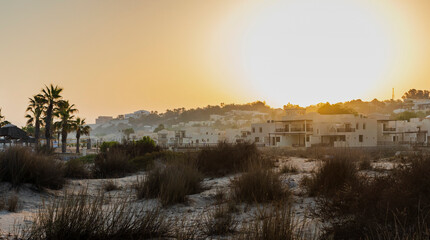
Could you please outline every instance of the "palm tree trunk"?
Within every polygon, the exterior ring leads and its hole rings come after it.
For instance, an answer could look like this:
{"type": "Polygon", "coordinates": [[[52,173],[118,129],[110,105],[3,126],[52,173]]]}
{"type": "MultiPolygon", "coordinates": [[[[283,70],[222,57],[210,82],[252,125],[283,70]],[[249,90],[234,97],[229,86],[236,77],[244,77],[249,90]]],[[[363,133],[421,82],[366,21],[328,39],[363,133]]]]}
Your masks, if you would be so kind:
{"type": "Polygon", "coordinates": [[[51,131],[52,117],[53,103],[50,103],[47,110],[46,114],[45,125],[45,131],[46,145],[49,150],[51,147],[51,131]]]}
{"type": "Polygon", "coordinates": [[[62,131],[62,153],[66,153],[67,147],[67,131],[64,127],[62,131]]]}
{"type": "Polygon", "coordinates": [[[40,127],[40,120],[38,119],[36,119],[35,124],[35,144],[36,148],[39,148],[39,143],[40,127]]]}
{"type": "Polygon", "coordinates": [[[79,131],[77,131],[76,136],[77,140],[76,147],[76,153],[80,153],[80,135],[79,131]]]}

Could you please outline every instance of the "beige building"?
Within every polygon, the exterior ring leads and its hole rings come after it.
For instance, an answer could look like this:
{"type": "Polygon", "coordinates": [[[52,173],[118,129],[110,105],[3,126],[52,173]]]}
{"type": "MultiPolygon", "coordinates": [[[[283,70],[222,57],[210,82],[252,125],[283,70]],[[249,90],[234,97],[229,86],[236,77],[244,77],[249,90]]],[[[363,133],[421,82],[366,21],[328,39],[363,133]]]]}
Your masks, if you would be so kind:
{"type": "Polygon", "coordinates": [[[346,114],[328,115],[323,115],[316,113],[309,113],[305,114],[293,114],[285,116],[283,120],[257,124],[252,124],[251,139],[254,141],[262,139],[267,146],[309,147],[317,145],[340,147],[369,147],[377,145],[377,120],[365,117],[361,115],[346,114]]]}
{"type": "Polygon", "coordinates": [[[430,130],[430,119],[423,119],[413,118],[408,121],[406,120],[378,120],[378,145],[396,145],[400,144],[419,145],[427,145],[430,141],[430,136],[427,134],[430,130]]]}

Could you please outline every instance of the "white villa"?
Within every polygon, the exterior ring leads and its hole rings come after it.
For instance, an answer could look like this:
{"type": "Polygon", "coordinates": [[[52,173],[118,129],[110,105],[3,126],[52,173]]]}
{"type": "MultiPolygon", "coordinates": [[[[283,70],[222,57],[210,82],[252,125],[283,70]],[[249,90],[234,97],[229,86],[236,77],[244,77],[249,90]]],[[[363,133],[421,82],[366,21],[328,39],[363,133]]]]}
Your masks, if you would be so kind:
{"type": "Polygon", "coordinates": [[[257,143],[263,143],[267,146],[308,147],[318,145],[338,147],[365,147],[376,146],[377,142],[377,120],[365,117],[361,115],[346,114],[328,115],[323,115],[313,112],[313,113],[290,115],[285,116],[282,120],[276,121],[269,121],[266,123],[252,124],[251,131],[251,140],[257,143]]]}

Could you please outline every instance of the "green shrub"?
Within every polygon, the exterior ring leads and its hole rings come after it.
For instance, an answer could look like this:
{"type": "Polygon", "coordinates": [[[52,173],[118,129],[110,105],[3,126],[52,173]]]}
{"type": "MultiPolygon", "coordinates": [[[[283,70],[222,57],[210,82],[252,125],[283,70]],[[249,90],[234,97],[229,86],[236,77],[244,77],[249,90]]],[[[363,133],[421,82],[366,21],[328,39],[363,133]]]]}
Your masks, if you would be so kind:
{"type": "Polygon", "coordinates": [[[90,164],[94,163],[95,159],[97,155],[98,154],[87,154],[89,155],[79,157],[79,159],[78,157],[79,161],[85,164],[90,164]]]}
{"type": "Polygon", "coordinates": [[[115,141],[111,141],[109,142],[103,142],[100,147],[100,150],[102,153],[106,153],[108,150],[117,145],[119,145],[119,143],[115,141]]]}

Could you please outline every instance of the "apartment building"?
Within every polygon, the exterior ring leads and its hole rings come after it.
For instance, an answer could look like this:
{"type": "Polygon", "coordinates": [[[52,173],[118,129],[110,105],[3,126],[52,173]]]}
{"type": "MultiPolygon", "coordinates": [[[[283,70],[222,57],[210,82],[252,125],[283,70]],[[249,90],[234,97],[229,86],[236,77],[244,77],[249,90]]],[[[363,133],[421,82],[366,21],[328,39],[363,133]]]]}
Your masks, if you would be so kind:
{"type": "Polygon", "coordinates": [[[396,145],[400,144],[421,145],[427,145],[430,141],[429,130],[430,132],[430,119],[427,118],[423,119],[413,118],[408,121],[406,120],[378,120],[378,145],[396,145]]]}
{"type": "Polygon", "coordinates": [[[264,141],[266,146],[310,147],[317,145],[340,147],[368,147],[377,145],[377,120],[360,115],[347,114],[327,115],[323,115],[316,113],[308,113],[304,114],[289,114],[281,120],[257,124],[252,124],[251,139],[255,142],[264,141]]]}

